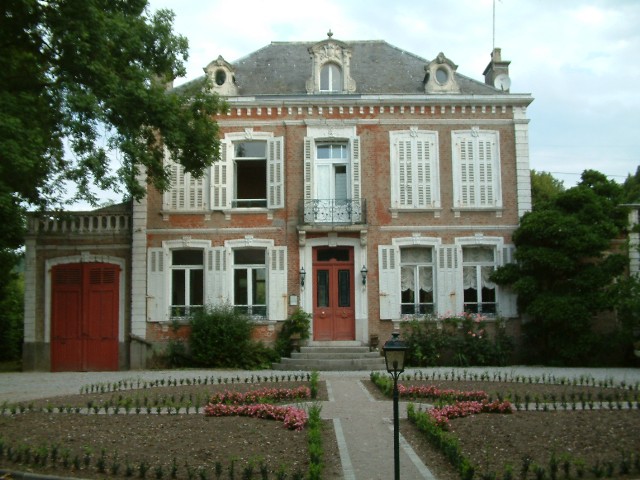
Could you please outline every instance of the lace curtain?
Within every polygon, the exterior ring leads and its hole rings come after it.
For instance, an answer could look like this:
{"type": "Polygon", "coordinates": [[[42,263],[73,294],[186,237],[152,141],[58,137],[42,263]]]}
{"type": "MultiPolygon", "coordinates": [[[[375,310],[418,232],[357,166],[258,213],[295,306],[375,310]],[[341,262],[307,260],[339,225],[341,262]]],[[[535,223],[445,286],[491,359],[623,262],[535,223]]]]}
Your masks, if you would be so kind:
{"type": "Polygon", "coordinates": [[[403,266],[401,269],[401,291],[411,290],[416,292],[416,268],[418,271],[418,280],[420,289],[427,292],[431,292],[433,289],[433,271],[431,267],[425,267],[403,266]]]}
{"type": "MultiPolygon", "coordinates": [[[[488,279],[494,269],[494,266],[483,265],[485,266],[469,266],[463,267],[463,285],[464,289],[473,289],[478,290],[477,280],[478,282],[477,269],[480,268],[480,274],[481,288],[494,289],[496,285],[488,279]]],[[[494,263],[494,252],[492,248],[477,247],[463,248],[463,262],[468,263],[494,263]]]]}

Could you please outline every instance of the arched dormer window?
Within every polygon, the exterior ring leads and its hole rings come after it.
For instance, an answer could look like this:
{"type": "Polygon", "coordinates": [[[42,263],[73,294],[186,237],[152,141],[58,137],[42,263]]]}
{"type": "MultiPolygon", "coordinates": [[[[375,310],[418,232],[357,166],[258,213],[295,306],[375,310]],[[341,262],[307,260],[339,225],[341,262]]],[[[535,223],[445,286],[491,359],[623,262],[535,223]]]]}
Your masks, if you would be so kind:
{"type": "Polygon", "coordinates": [[[321,68],[320,81],[320,92],[337,92],[342,91],[343,80],[342,79],[342,69],[334,63],[327,63],[321,68]]]}
{"type": "Polygon", "coordinates": [[[311,57],[311,76],[306,83],[306,89],[309,94],[328,93],[352,93],[356,91],[356,85],[350,74],[351,48],[343,42],[338,41],[331,38],[333,34],[329,32],[329,38],[325,40],[315,44],[308,49],[311,57]]]}

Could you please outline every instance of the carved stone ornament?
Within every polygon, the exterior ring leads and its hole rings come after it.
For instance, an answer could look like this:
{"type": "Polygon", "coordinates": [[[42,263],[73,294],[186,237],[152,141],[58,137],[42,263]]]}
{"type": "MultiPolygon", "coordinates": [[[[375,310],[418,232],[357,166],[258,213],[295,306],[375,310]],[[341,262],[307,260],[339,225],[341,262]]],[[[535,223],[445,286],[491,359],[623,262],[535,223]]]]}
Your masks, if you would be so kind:
{"type": "Polygon", "coordinates": [[[443,52],[440,52],[437,57],[424,67],[426,72],[425,79],[425,93],[431,94],[436,93],[460,93],[460,88],[457,82],[455,75],[458,66],[445,56],[443,52]]]}
{"type": "Polygon", "coordinates": [[[218,58],[210,63],[203,69],[206,75],[210,78],[212,86],[212,90],[221,95],[225,95],[229,96],[238,94],[238,87],[236,83],[234,67],[220,56],[218,58]]]}

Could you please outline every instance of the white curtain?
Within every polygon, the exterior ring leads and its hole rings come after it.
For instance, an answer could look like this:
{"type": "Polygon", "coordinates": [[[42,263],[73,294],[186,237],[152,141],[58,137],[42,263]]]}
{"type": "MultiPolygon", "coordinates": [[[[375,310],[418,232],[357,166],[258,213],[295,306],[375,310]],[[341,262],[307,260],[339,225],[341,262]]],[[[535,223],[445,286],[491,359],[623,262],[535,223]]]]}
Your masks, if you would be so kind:
{"type": "Polygon", "coordinates": [[[463,289],[473,289],[478,290],[477,281],[477,268],[480,268],[481,288],[494,289],[495,285],[489,278],[495,267],[490,266],[482,266],[480,267],[472,266],[463,268],[463,289]]]}
{"type": "Polygon", "coordinates": [[[431,267],[425,267],[403,266],[401,269],[401,291],[411,290],[416,292],[416,283],[415,279],[416,275],[416,268],[418,269],[419,283],[420,289],[427,292],[433,291],[433,271],[431,267]]]}

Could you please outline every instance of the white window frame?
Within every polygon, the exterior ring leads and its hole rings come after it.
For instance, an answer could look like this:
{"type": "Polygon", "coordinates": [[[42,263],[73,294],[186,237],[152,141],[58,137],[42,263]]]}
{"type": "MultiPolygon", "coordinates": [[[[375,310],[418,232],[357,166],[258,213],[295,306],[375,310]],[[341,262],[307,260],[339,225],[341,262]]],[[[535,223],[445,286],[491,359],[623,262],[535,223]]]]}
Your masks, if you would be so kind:
{"type": "Polygon", "coordinates": [[[337,92],[342,92],[344,82],[343,80],[344,74],[342,66],[334,62],[327,62],[320,67],[320,92],[326,93],[337,92]],[[323,88],[323,76],[326,71],[327,73],[327,81],[328,83],[327,88],[323,88]],[[337,70],[338,78],[333,78],[337,70]]]}
{"type": "Polygon", "coordinates": [[[437,260],[441,246],[441,239],[434,237],[411,236],[392,239],[391,245],[378,245],[379,298],[380,318],[395,321],[403,319],[401,312],[401,261],[400,248],[405,247],[417,247],[432,248],[433,270],[434,311],[439,313],[442,308],[440,300],[441,294],[439,266],[437,260]]]}
{"type": "Polygon", "coordinates": [[[452,131],[453,192],[454,196],[454,210],[491,210],[502,209],[503,205],[502,200],[500,147],[499,131],[490,130],[480,130],[477,126],[469,130],[452,131]]]}
{"type": "Polygon", "coordinates": [[[390,131],[390,154],[391,204],[392,210],[428,210],[441,209],[439,171],[439,148],[438,133],[434,131],[420,130],[416,127],[406,131],[390,131]]]}
{"type": "Polygon", "coordinates": [[[428,315],[432,315],[436,312],[437,304],[436,276],[437,254],[434,247],[422,245],[405,245],[399,248],[400,272],[401,283],[400,288],[400,300],[401,316],[406,317],[419,318],[428,315]],[[432,298],[430,311],[424,312],[420,311],[423,304],[420,301],[421,278],[420,271],[426,268],[431,269],[431,292],[432,298]],[[414,281],[414,289],[413,287],[414,298],[412,304],[401,301],[403,292],[402,285],[403,268],[411,268],[414,281]],[[429,251],[431,255],[431,262],[420,262],[412,261],[406,262],[402,260],[403,251],[409,249],[419,249],[429,251]],[[413,312],[405,314],[402,310],[409,306],[413,306],[413,312]]]}
{"type": "Polygon", "coordinates": [[[212,210],[252,211],[267,210],[284,208],[284,137],[274,137],[273,132],[257,132],[252,129],[246,129],[242,132],[233,132],[225,134],[225,138],[221,142],[221,158],[212,164],[211,171],[210,205],[212,210]],[[233,203],[236,199],[236,190],[235,185],[236,177],[234,144],[246,141],[264,141],[266,145],[266,207],[233,207],[233,203]]]}
{"type": "Polygon", "coordinates": [[[233,251],[234,261],[232,267],[233,271],[232,302],[235,308],[242,308],[247,310],[247,314],[256,320],[260,320],[268,318],[268,297],[269,282],[268,271],[268,249],[261,247],[246,246],[234,248],[233,251]],[[252,264],[235,264],[235,257],[236,253],[243,250],[261,250],[264,254],[264,262],[252,264]],[[253,299],[254,295],[253,288],[253,279],[259,270],[264,270],[265,292],[265,304],[253,305],[253,299]],[[247,303],[239,305],[235,295],[236,291],[236,272],[243,270],[247,272],[246,279],[247,283],[246,287],[247,291],[247,303]],[[264,314],[257,313],[253,312],[255,307],[264,308],[264,314]]]}
{"type": "Polygon", "coordinates": [[[170,299],[170,318],[177,319],[188,317],[191,312],[195,309],[200,309],[204,306],[206,297],[205,263],[206,259],[206,250],[202,248],[174,248],[170,250],[169,257],[171,261],[169,278],[171,297],[172,300],[175,287],[173,280],[173,273],[176,271],[184,271],[184,287],[185,305],[174,305],[170,299]],[[173,263],[173,254],[178,251],[186,251],[184,250],[198,251],[202,253],[202,263],[198,265],[177,265],[173,263]],[[202,281],[203,303],[199,304],[193,304],[190,296],[191,288],[191,271],[202,270],[202,281]],[[175,314],[176,308],[184,308],[184,313],[179,314],[175,314]]]}

